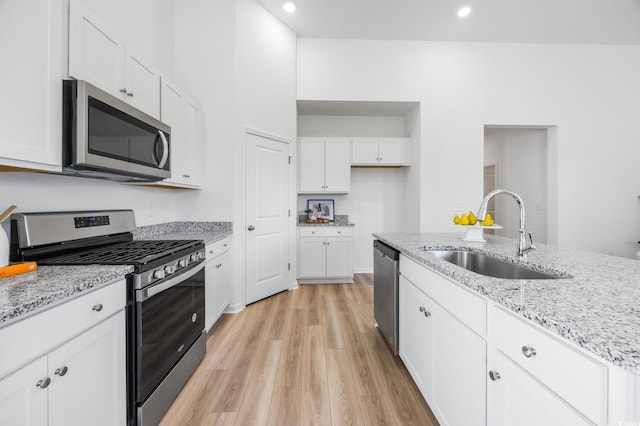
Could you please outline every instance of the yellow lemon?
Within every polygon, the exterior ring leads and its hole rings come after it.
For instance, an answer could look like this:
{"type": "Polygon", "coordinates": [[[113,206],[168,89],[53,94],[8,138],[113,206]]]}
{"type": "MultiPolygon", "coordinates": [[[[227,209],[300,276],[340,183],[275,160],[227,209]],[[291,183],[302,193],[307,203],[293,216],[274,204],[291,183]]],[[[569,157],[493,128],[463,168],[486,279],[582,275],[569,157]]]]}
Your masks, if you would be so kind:
{"type": "Polygon", "coordinates": [[[453,219],[453,223],[456,224],[460,224],[460,220],[461,220],[459,216],[458,215],[454,215],[456,216],[453,219]]]}
{"type": "Polygon", "coordinates": [[[469,218],[469,224],[471,225],[475,225],[477,223],[477,219],[473,212],[470,212],[468,216],[469,218]]]}
{"type": "Polygon", "coordinates": [[[460,224],[463,225],[469,225],[469,218],[467,214],[463,214],[460,220],[460,224]]]}

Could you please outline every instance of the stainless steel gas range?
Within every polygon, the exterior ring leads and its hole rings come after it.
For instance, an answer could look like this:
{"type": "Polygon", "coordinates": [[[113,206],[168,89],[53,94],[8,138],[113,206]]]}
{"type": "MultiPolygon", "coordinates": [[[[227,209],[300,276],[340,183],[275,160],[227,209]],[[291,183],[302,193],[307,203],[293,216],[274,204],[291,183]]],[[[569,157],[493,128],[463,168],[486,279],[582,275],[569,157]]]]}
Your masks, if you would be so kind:
{"type": "Polygon", "coordinates": [[[42,265],[125,264],[134,266],[134,272],[127,277],[127,400],[129,425],[157,425],[205,355],[204,314],[205,304],[204,245],[203,240],[133,240],[135,218],[132,210],[112,210],[108,211],[25,213],[11,215],[11,261],[36,261],[42,265]]]}

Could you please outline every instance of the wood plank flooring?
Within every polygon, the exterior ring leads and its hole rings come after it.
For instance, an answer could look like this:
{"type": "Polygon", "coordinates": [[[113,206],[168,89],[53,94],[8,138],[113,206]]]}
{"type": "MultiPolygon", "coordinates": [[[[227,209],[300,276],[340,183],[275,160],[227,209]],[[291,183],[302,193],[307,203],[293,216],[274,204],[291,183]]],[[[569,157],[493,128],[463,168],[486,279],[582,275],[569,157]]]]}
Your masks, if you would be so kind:
{"type": "Polygon", "coordinates": [[[207,336],[207,352],[206,357],[163,419],[161,425],[275,425],[279,426],[316,425],[415,425],[426,426],[438,424],[413,382],[399,357],[394,356],[375,327],[373,315],[373,297],[372,274],[356,274],[355,284],[328,285],[301,285],[298,290],[284,292],[250,305],[240,313],[222,317],[207,336]]]}

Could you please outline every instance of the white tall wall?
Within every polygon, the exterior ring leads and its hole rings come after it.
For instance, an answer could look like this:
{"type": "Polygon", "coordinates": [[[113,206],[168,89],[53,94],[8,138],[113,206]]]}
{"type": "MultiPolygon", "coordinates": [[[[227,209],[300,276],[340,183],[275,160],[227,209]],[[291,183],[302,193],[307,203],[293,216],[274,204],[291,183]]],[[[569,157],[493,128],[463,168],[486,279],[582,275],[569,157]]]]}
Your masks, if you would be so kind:
{"type": "MultiPolygon", "coordinates": [[[[203,0],[182,0],[175,2],[175,43],[176,47],[175,80],[197,100],[201,108],[203,120],[205,185],[202,191],[191,191],[182,195],[176,207],[178,216],[196,220],[233,220],[234,291],[232,305],[238,307],[244,305],[245,296],[244,281],[244,229],[245,129],[257,130],[291,142],[291,154],[295,157],[296,115],[296,36],[253,0],[227,0],[214,2],[203,0]]],[[[292,217],[290,234],[292,271],[295,271],[295,226],[292,217]]],[[[295,206],[295,173],[292,172],[291,206],[295,206]]]]}
{"type": "Polygon", "coordinates": [[[640,156],[640,121],[636,119],[640,106],[640,47],[626,46],[546,45],[309,39],[298,40],[298,98],[308,100],[335,100],[420,101],[421,131],[421,231],[448,231],[453,206],[460,205],[467,210],[476,209],[482,199],[483,135],[485,125],[555,125],[557,134],[557,180],[557,231],[559,245],[630,257],[635,255],[640,234],[640,203],[638,199],[640,172],[637,161],[640,156]]]}

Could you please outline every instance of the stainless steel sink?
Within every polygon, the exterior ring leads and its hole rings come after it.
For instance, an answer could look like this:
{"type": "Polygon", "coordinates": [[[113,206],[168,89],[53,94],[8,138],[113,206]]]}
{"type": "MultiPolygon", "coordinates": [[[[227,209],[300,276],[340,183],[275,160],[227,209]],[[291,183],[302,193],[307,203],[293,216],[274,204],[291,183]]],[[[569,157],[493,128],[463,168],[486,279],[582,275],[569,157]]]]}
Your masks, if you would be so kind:
{"type": "Polygon", "coordinates": [[[431,250],[420,248],[424,251],[433,255],[438,258],[476,273],[487,276],[506,279],[523,279],[527,280],[536,279],[557,279],[562,278],[557,275],[538,271],[508,262],[485,254],[463,250],[431,250]]]}

